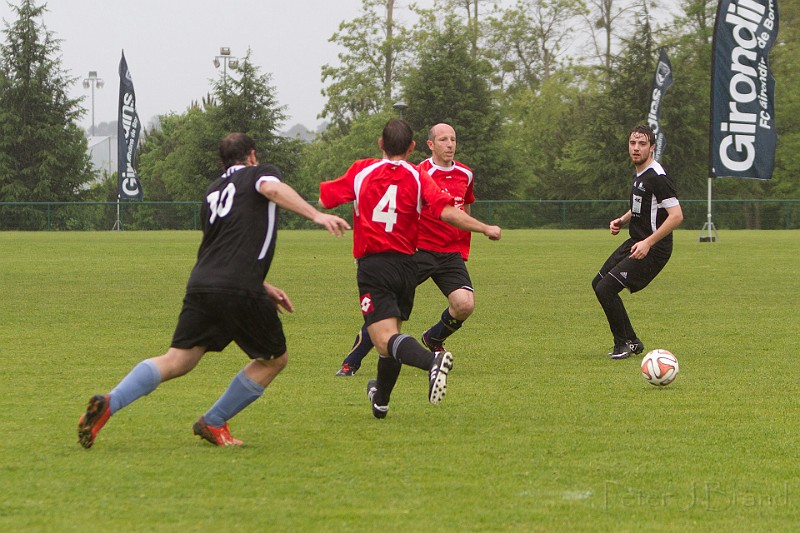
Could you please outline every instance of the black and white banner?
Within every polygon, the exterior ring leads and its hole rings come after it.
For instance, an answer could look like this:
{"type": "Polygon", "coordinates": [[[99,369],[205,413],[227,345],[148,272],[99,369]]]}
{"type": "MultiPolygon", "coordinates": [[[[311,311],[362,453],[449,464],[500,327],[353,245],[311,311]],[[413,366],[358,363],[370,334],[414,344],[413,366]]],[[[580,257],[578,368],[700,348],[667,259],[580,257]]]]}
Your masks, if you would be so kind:
{"type": "Polygon", "coordinates": [[[140,182],[135,170],[136,162],[136,152],[141,130],[141,125],[136,108],[136,99],[132,80],[123,51],[119,67],[120,82],[119,95],[118,128],[118,193],[120,199],[143,199],[143,193],[140,182]]]}
{"type": "Polygon", "coordinates": [[[656,136],[656,140],[654,156],[655,160],[660,161],[664,149],[666,145],[666,139],[660,124],[660,114],[661,102],[664,95],[673,82],[672,71],[672,67],[666,51],[663,47],[660,51],[659,58],[654,77],[651,95],[651,101],[648,116],[648,123],[656,136]]]}
{"type": "Polygon", "coordinates": [[[779,22],[777,0],[720,0],[716,17],[714,37],[711,98],[710,175],[714,177],[732,177],[770,179],[773,171],[777,133],[775,129],[774,95],[775,83],[769,68],[768,55],[777,38],[779,22]]]}

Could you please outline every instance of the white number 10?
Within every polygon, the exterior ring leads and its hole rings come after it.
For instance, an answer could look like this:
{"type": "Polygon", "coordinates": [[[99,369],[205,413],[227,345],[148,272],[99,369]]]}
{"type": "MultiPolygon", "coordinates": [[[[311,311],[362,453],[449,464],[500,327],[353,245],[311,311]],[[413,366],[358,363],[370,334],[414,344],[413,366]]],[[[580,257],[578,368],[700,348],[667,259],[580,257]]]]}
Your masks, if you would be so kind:
{"type": "Polygon", "coordinates": [[[212,225],[218,217],[225,217],[230,211],[232,207],[235,194],[235,186],[233,183],[229,183],[222,192],[216,191],[208,195],[207,199],[211,212],[209,221],[212,225]]]}
{"type": "Polygon", "coordinates": [[[397,189],[397,185],[390,185],[380,201],[373,210],[372,219],[375,222],[386,223],[385,232],[392,232],[394,224],[397,222],[396,203],[397,189]]]}

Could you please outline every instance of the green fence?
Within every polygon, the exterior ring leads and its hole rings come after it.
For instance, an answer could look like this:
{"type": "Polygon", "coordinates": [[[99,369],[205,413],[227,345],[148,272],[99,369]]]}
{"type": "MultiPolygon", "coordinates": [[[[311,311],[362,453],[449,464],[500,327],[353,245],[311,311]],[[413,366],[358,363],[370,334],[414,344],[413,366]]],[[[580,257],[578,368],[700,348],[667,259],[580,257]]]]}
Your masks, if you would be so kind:
{"type": "MultiPolygon", "coordinates": [[[[0,202],[0,230],[43,231],[147,230],[176,229],[196,230],[200,228],[200,202],[83,202],[79,203],[59,202],[0,202]]],[[[575,229],[607,228],[609,221],[627,211],[628,201],[579,200],[508,200],[504,201],[477,201],[472,208],[472,214],[481,220],[508,228],[552,228],[575,229]]],[[[800,200],[750,200],[716,200],[712,202],[712,219],[716,229],[800,229],[800,200]]],[[[681,200],[685,220],[681,227],[701,229],[707,220],[707,200],[681,200]]],[[[283,212],[280,227],[289,228],[311,228],[313,224],[292,213],[283,212]]],[[[334,211],[347,219],[351,217],[349,205],[334,211]]]]}

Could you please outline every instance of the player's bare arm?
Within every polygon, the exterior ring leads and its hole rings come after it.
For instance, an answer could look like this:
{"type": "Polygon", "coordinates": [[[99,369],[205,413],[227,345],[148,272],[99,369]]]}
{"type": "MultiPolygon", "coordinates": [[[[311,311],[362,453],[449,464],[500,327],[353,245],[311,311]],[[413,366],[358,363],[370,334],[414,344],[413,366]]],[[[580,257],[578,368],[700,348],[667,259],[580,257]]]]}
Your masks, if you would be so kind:
{"type": "Polygon", "coordinates": [[[291,186],[279,181],[262,181],[259,187],[260,193],[280,207],[291,211],[300,215],[317,224],[326,228],[328,232],[339,237],[343,236],[350,226],[345,220],[337,216],[320,212],[302,198],[291,186]]]}
{"type": "Polygon", "coordinates": [[[493,225],[488,225],[474,218],[463,211],[453,206],[447,204],[442,211],[439,219],[453,226],[466,231],[474,232],[483,234],[491,240],[500,240],[501,236],[501,227],[493,225]]]}

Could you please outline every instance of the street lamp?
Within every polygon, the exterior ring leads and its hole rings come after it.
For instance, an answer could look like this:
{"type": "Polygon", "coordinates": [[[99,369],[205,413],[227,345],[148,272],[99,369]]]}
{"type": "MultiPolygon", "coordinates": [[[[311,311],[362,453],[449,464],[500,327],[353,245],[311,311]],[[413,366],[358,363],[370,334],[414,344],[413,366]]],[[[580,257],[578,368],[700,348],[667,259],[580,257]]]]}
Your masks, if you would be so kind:
{"type": "Polygon", "coordinates": [[[95,99],[94,93],[95,91],[95,87],[99,89],[104,86],[104,80],[97,77],[97,71],[90,71],[88,77],[83,80],[83,85],[84,89],[89,89],[91,86],[91,108],[92,118],[91,135],[95,136],[95,113],[94,115],[95,99]]]}
{"type": "Polygon", "coordinates": [[[399,114],[399,117],[402,121],[404,112],[408,107],[408,106],[405,102],[401,101],[399,101],[392,105],[393,109],[397,110],[399,114]]]}
{"type": "Polygon", "coordinates": [[[229,47],[220,47],[220,54],[214,57],[213,62],[215,68],[219,68],[222,63],[223,67],[223,86],[227,89],[227,69],[230,68],[235,70],[238,66],[238,58],[231,56],[231,51],[229,47]]]}

